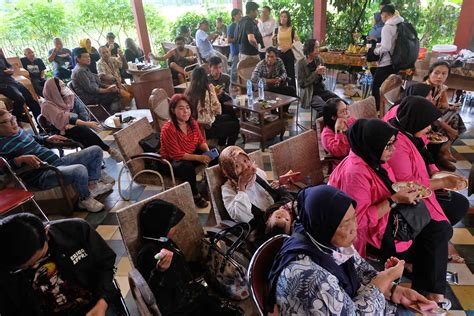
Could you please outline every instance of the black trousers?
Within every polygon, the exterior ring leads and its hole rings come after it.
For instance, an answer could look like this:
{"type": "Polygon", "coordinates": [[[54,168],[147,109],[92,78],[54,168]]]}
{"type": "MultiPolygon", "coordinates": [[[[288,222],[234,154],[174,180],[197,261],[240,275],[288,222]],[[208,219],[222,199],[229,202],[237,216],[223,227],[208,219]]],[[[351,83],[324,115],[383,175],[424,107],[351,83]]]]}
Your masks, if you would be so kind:
{"type": "Polygon", "coordinates": [[[106,109],[110,111],[112,109],[110,108],[113,103],[121,101],[120,100],[120,94],[117,92],[112,92],[110,93],[106,93],[100,94],[98,93],[92,96],[91,101],[87,103],[90,104],[99,104],[103,105],[106,109]]]}
{"type": "Polygon", "coordinates": [[[33,87],[37,95],[43,97],[43,91],[44,85],[46,81],[45,79],[37,78],[32,78],[31,81],[33,87]]]}
{"type": "Polygon", "coordinates": [[[210,129],[206,130],[206,137],[210,139],[217,138],[219,146],[226,146],[235,145],[240,131],[240,125],[239,121],[235,117],[230,114],[224,114],[217,116],[215,120],[210,129]]]}
{"type": "Polygon", "coordinates": [[[437,221],[431,220],[429,223],[414,240],[414,244],[406,251],[402,253],[396,253],[393,236],[392,216],[390,216],[382,242],[381,248],[378,253],[384,261],[391,256],[406,260],[408,262],[413,263],[413,267],[412,288],[421,293],[426,292],[444,295],[446,290],[446,277],[448,257],[448,243],[452,236],[453,232],[451,224],[446,221],[437,221]]]}
{"type": "Polygon", "coordinates": [[[4,95],[8,98],[12,100],[13,104],[13,109],[12,114],[19,119],[23,112],[23,106],[25,102],[33,114],[35,121],[41,113],[41,109],[37,101],[33,97],[29,90],[19,82],[15,82],[17,83],[0,84],[0,94],[4,95]]]}
{"type": "MultiPolygon", "coordinates": [[[[290,96],[297,97],[296,90],[296,88],[290,85],[283,85],[279,86],[267,86],[266,90],[268,91],[277,93],[290,96]]],[[[288,111],[290,104],[286,105],[283,108],[285,112],[289,112],[288,111]]]]}
{"type": "Polygon", "coordinates": [[[396,72],[391,64],[388,66],[382,67],[378,67],[375,72],[372,89],[372,94],[375,98],[377,110],[381,109],[380,108],[380,88],[382,84],[391,74],[395,74],[396,72]]]}
{"type": "Polygon", "coordinates": [[[65,131],[65,136],[74,140],[81,143],[85,148],[90,147],[95,145],[99,146],[102,150],[107,151],[111,148],[104,143],[100,137],[93,131],[89,127],[83,126],[74,126],[74,127],[65,131]]]}
{"type": "Polygon", "coordinates": [[[466,214],[469,209],[470,205],[469,200],[464,196],[459,193],[450,190],[450,198],[445,198],[437,197],[438,201],[450,223],[453,225],[457,224],[466,214]]]}
{"type": "Polygon", "coordinates": [[[296,91],[295,70],[295,57],[291,48],[288,51],[284,52],[280,52],[280,57],[282,60],[284,64],[287,75],[290,79],[289,84],[289,86],[293,87],[296,91]]]}

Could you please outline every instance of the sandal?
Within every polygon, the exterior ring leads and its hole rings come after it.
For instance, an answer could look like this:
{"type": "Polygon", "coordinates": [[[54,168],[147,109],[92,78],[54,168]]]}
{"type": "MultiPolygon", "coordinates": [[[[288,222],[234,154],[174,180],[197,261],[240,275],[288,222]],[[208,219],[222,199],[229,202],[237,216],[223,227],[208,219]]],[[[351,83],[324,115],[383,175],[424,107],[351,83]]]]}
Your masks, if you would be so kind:
{"type": "Polygon", "coordinates": [[[458,255],[449,255],[448,258],[448,262],[451,263],[455,263],[460,264],[465,263],[465,259],[462,257],[458,255]]]}
{"type": "Polygon", "coordinates": [[[198,195],[194,197],[194,202],[197,208],[205,208],[207,207],[209,203],[200,195],[198,195]]]}

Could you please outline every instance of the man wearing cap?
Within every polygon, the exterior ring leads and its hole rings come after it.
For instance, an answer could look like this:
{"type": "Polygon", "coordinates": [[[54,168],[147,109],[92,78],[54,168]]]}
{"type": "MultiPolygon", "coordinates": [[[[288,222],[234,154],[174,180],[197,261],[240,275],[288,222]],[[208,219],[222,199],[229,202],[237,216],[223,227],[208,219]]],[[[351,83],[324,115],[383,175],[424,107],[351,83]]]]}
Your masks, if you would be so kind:
{"type": "Polygon", "coordinates": [[[256,19],[258,15],[259,4],[250,1],[246,3],[246,15],[239,22],[237,28],[237,40],[239,44],[239,60],[241,61],[250,58],[260,60],[259,51],[259,44],[262,49],[265,47],[262,36],[258,28],[257,24],[256,19]]]}
{"type": "Polygon", "coordinates": [[[108,34],[107,32],[106,38],[107,42],[105,46],[108,47],[111,53],[111,56],[116,57],[118,57],[118,50],[120,47],[120,45],[116,43],[115,42],[115,37],[114,33],[110,32],[108,34]]]}
{"type": "Polygon", "coordinates": [[[213,48],[212,43],[220,34],[215,32],[208,35],[209,25],[208,21],[204,19],[199,24],[199,28],[196,33],[196,43],[202,58],[209,62],[210,57],[216,56],[220,57],[224,66],[223,69],[225,73],[228,73],[228,61],[226,56],[217,51],[213,48]]]}

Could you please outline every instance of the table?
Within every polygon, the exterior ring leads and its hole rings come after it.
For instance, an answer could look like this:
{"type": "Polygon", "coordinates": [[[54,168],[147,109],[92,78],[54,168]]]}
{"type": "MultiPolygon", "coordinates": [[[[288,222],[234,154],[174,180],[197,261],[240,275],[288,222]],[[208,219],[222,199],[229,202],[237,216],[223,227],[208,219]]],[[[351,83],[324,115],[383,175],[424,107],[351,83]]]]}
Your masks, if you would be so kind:
{"type": "Polygon", "coordinates": [[[230,45],[228,44],[213,44],[213,48],[215,49],[222,54],[228,58],[229,58],[230,52],[230,45]]]}
{"type": "Polygon", "coordinates": [[[150,110],[140,109],[138,110],[131,110],[117,113],[108,117],[104,122],[104,126],[105,124],[108,128],[115,129],[122,129],[127,127],[134,122],[138,121],[144,117],[146,117],[149,122],[152,123],[153,119],[150,110]],[[116,127],[113,120],[117,114],[121,114],[122,115],[122,119],[130,116],[135,118],[134,120],[127,123],[122,123],[121,127],[116,127]]]}
{"type": "Polygon", "coordinates": [[[374,62],[367,62],[365,56],[366,55],[354,55],[342,53],[330,52],[321,52],[320,55],[323,60],[325,65],[336,65],[356,67],[361,67],[365,66],[376,67],[378,63],[374,62]]]}
{"type": "Polygon", "coordinates": [[[224,103],[224,105],[231,106],[240,109],[240,125],[242,136],[250,135],[257,136],[260,140],[260,145],[263,152],[265,149],[265,141],[274,137],[280,134],[280,140],[283,140],[283,136],[286,129],[286,121],[284,117],[282,107],[291,103],[297,100],[295,97],[287,96],[272,92],[265,91],[265,101],[276,101],[275,103],[271,104],[266,108],[262,107],[262,103],[257,101],[258,95],[254,93],[254,103],[249,106],[247,99],[245,105],[241,105],[237,97],[224,103]],[[277,117],[274,121],[268,122],[265,121],[265,114],[270,113],[275,110],[278,112],[277,117]],[[258,116],[258,122],[249,121],[254,116],[258,116]]]}

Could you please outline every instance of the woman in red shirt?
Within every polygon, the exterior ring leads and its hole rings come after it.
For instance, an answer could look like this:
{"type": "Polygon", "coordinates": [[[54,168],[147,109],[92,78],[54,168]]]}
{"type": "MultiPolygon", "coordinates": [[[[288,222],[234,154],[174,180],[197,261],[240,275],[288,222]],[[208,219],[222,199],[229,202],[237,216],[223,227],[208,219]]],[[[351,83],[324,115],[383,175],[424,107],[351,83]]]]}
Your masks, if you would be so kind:
{"type": "Polygon", "coordinates": [[[182,94],[176,94],[171,98],[169,111],[171,119],[162,128],[160,138],[161,147],[160,152],[161,156],[171,162],[175,176],[185,181],[189,182],[193,193],[194,201],[197,207],[202,208],[207,207],[208,203],[198,192],[196,182],[196,174],[195,169],[198,164],[209,164],[212,160],[209,156],[201,153],[209,151],[209,147],[200,131],[197,121],[192,118],[191,113],[191,107],[187,97],[182,94]]]}

